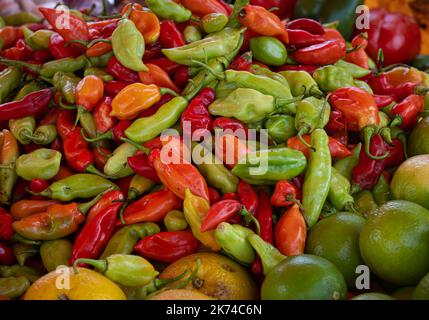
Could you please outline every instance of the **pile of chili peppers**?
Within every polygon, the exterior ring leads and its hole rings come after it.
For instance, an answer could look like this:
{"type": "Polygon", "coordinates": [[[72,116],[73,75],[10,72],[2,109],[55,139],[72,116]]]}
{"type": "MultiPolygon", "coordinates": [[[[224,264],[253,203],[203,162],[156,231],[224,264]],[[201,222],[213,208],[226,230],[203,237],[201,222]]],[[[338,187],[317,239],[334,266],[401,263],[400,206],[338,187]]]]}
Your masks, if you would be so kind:
{"type": "MultiPolygon", "coordinates": [[[[137,4],[128,4],[114,17],[97,17],[81,11],[70,10],[69,26],[61,29],[56,22],[61,14],[59,9],[39,8],[42,18],[39,22],[21,20],[19,25],[0,26],[0,266],[0,275],[14,265],[46,272],[56,269],[41,249],[48,240],[60,256],[56,261],[68,265],[88,263],[89,259],[106,259],[113,254],[139,255],[150,260],[168,264],[202,249],[224,253],[243,265],[260,281],[263,277],[263,258],[256,255],[247,237],[256,234],[269,246],[287,256],[303,254],[308,230],[319,220],[340,211],[360,212],[354,200],[362,192],[372,192],[374,198],[385,192],[390,175],[406,157],[406,136],[429,107],[429,74],[409,66],[384,66],[381,52],[378,61],[371,60],[365,51],[368,44],[367,33],[357,34],[348,43],[333,24],[324,25],[313,19],[282,20],[292,7],[281,7],[281,1],[255,1],[237,0],[233,6],[221,0],[147,1],[145,8],[137,4]],[[212,145],[201,148],[198,139],[190,145],[184,144],[185,136],[212,133],[219,130],[229,133],[213,139],[216,145],[236,146],[233,154],[223,154],[218,162],[195,163],[187,156],[205,148],[211,160],[219,157],[212,145]],[[256,130],[258,137],[268,133],[268,146],[251,148],[246,145],[251,140],[250,129],[256,130]],[[255,162],[262,153],[267,156],[267,171],[254,175],[255,162]],[[165,146],[170,148],[170,155],[181,159],[180,163],[168,163],[163,160],[165,146]],[[164,130],[175,128],[180,134],[165,139],[164,130]]],[[[11,276],[16,284],[6,290],[0,278],[0,295],[18,299],[31,283],[21,284],[18,271],[11,276]]],[[[128,263],[142,263],[136,260],[124,261],[128,263]]]]}

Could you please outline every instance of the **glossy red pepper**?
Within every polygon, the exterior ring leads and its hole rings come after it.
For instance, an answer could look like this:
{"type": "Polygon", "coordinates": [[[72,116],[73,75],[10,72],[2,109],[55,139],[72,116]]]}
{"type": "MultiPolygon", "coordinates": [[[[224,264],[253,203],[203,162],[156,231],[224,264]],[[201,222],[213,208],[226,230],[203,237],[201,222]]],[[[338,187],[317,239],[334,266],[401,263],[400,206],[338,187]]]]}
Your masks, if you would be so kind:
{"type": "Polygon", "coordinates": [[[243,209],[243,205],[236,200],[222,200],[210,206],[209,210],[204,217],[202,221],[201,227],[201,231],[204,232],[215,229],[217,225],[223,222],[227,221],[232,217],[238,213],[243,209]]]}
{"type": "Polygon", "coordinates": [[[205,15],[212,13],[221,13],[227,15],[228,15],[229,10],[226,10],[226,9],[223,4],[222,4],[217,0],[181,0],[181,4],[185,7],[189,9],[194,14],[198,16],[202,17],[205,15]]]}
{"type": "Polygon", "coordinates": [[[148,157],[147,155],[142,153],[143,154],[139,154],[129,157],[128,156],[127,162],[128,160],[128,164],[133,171],[139,175],[158,183],[160,183],[161,182],[156,171],[149,163],[148,157]]]}
{"type": "Polygon", "coordinates": [[[123,203],[112,203],[111,205],[104,209],[91,220],[85,224],[74,242],[70,259],[70,265],[73,265],[74,261],[80,258],[98,259],[108,242],[113,235],[115,229],[118,213],[123,203]]]}
{"type": "Polygon", "coordinates": [[[184,111],[181,116],[181,125],[185,135],[186,134],[192,136],[195,131],[200,129],[205,130],[212,131],[212,121],[210,113],[208,111],[208,107],[215,99],[215,92],[212,88],[208,88],[208,87],[201,90],[198,95],[193,98],[187,107],[184,111]]]}
{"type": "MultiPolygon", "coordinates": [[[[371,190],[377,182],[385,167],[386,163],[386,159],[377,160],[369,158],[366,153],[363,147],[360,153],[359,163],[352,169],[352,183],[359,188],[371,190]]],[[[385,154],[387,151],[387,145],[379,134],[375,134],[371,139],[370,148],[371,153],[378,156],[385,154]]]]}
{"type": "Polygon", "coordinates": [[[252,72],[253,71],[252,66],[253,60],[253,56],[251,51],[247,51],[240,56],[235,59],[230,65],[229,68],[233,70],[242,71],[252,72]]]}
{"type": "Polygon", "coordinates": [[[221,200],[237,200],[238,198],[238,196],[236,192],[229,192],[231,193],[226,193],[222,196],[221,200]]]}
{"type": "Polygon", "coordinates": [[[399,103],[394,106],[389,114],[394,118],[390,125],[393,126],[398,126],[402,129],[406,130],[410,130],[416,123],[420,114],[424,111],[424,98],[421,96],[416,94],[412,94],[399,103]]]}
{"type": "Polygon", "coordinates": [[[116,79],[116,80],[131,83],[139,82],[139,80],[138,73],[129,69],[125,67],[119,62],[115,56],[112,56],[109,60],[106,67],[106,71],[116,79]]]}
{"type": "Polygon", "coordinates": [[[368,45],[367,34],[357,34],[352,40],[351,44],[353,48],[353,50],[352,51],[347,53],[345,59],[345,61],[355,64],[363,68],[368,69],[369,67],[368,60],[368,56],[365,50],[367,46],[368,45]]]}
{"type": "Polygon", "coordinates": [[[38,50],[33,52],[33,57],[31,61],[28,62],[40,63],[44,63],[53,60],[53,56],[51,54],[49,50],[45,49],[43,50],[38,50]]]}
{"type": "Polygon", "coordinates": [[[2,208],[0,206],[0,240],[9,242],[12,241],[12,237],[14,233],[14,230],[12,226],[13,220],[12,216],[8,213],[2,208]]]}
{"type": "Polygon", "coordinates": [[[220,195],[219,195],[218,191],[217,191],[213,188],[212,187],[208,187],[209,195],[210,204],[212,205],[220,201],[221,199],[220,195]]]}
{"type": "Polygon", "coordinates": [[[97,169],[103,171],[104,167],[108,160],[111,153],[112,152],[108,149],[100,146],[98,146],[93,149],[91,149],[91,152],[93,156],[94,160],[94,164],[97,169]]]}
{"type": "Polygon", "coordinates": [[[0,265],[4,265],[8,266],[14,264],[15,260],[15,257],[12,249],[7,246],[3,243],[0,242],[0,265]]]}
{"type": "Polygon", "coordinates": [[[388,95],[380,95],[374,94],[374,99],[376,104],[379,109],[383,108],[389,105],[394,101],[393,97],[392,97],[388,95]]]}
{"type": "Polygon", "coordinates": [[[66,42],[63,37],[59,34],[57,33],[53,33],[50,38],[49,44],[48,48],[50,52],[55,59],[60,59],[70,57],[74,57],[75,55],[71,47],[69,46],[65,46],[66,42]]]}
{"type": "Polygon", "coordinates": [[[102,195],[102,196],[97,202],[94,206],[91,207],[87,215],[86,222],[87,223],[88,223],[95,217],[108,208],[114,203],[119,203],[123,201],[125,199],[124,192],[119,190],[111,190],[102,195]]]}
{"type": "Polygon", "coordinates": [[[167,93],[167,94],[162,95],[159,101],[157,102],[149,108],[144,110],[140,113],[138,117],[140,118],[144,117],[148,117],[156,113],[160,107],[166,103],[174,98],[175,97],[171,94],[167,93]]]}
{"type": "Polygon", "coordinates": [[[43,179],[37,178],[36,179],[32,179],[29,185],[29,190],[33,191],[31,192],[39,193],[48,188],[49,186],[49,182],[43,179]]]}
{"type": "MultiPolygon", "coordinates": [[[[124,211],[123,218],[125,224],[131,224],[141,222],[159,222],[166,216],[169,211],[179,209],[182,207],[182,202],[173,192],[166,188],[160,190],[146,195],[142,198],[128,206],[124,211]]],[[[121,220],[116,224],[122,225],[121,220]]]]}
{"type": "Polygon", "coordinates": [[[115,124],[113,128],[105,132],[106,133],[101,134],[94,138],[89,138],[82,134],[84,133],[82,131],[81,134],[84,140],[88,142],[93,142],[105,139],[115,140],[113,141],[120,143],[124,142],[120,139],[122,138],[126,138],[125,131],[131,124],[132,122],[128,120],[120,120],[119,122],[115,124]]]}
{"type": "Polygon", "coordinates": [[[337,110],[332,110],[330,114],[330,117],[328,122],[324,129],[325,129],[329,136],[333,137],[344,145],[347,146],[348,141],[347,122],[345,117],[341,111],[337,110]]]}
{"type": "Polygon", "coordinates": [[[286,25],[287,29],[296,30],[304,30],[314,35],[323,35],[325,34],[325,30],[322,24],[317,21],[313,19],[305,18],[299,18],[289,21],[286,25]]]}
{"type": "Polygon", "coordinates": [[[318,44],[315,44],[305,48],[300,49],[293,53],[293,57],[299,64],[312,65],[324,65],[333,64],[345,56],[346,50],[340,40],[334,39],[330,39],[318,44]]]}
{"type": "Polygon", "coordinates": [[[143,238],[134,246],[134,250],[141,254],[144,257],[167,263],[171,263],[181,258],[196,252],[200,245],[199,241],[194,236],[191,231],[167,231],[165,232],[160,232],[143,238]]]}
{"type": "Polygon", "coordinates": [[[313,34],[305,30],[295,29],[289,29],[288,27],[288,34],[289,40],[288,45],[292,46],[298,49],[305,48],[314,45],[322,43],[325,41],[323,35],[317,34],[313,34]]]}
{"type": "Polygon", "coordinates": [[[162,69],[166,71],[170,76],[174,75],[179,69],[183,67],[175,62],[168,59],[169,58],[162,57],[161,58],[150,60],[145,61],[145,63],[154,64],[158,66],[162,69]]]}
{"type": "Polygon", "coordinates": [[[63,141],[67,138],[70,133],[74,130],[74,123],[76,116],[76,112],[73,110],[66,110],[62,109],[59,113],[56,124],[58,133],[63,141]]]}
{"type": "Polygon", "coordinates": [[[103,97],[99,102],[95,108],[93,113],[94,123],[98,134],[99,133],[104,133],[109,130],[113,128],[113,126],[117,123],[117,119],[109,115],[112,109],[111,104],[112,99],[109,97],[103,97]]]}
{"type": "Polygon", "coordinates": [[[301,191],[293,183],[286,180],[281,180],[276,183],[275,189],[270,199],[272,205],[278,207],[288,207],[294,203],[298,200],[301,200],[301,191]]]}
{"type": "Polygon", "coordinates": [[[395,167],[401,164],[405,159],[404,147],[402,143],[399,138],[394,138],[393,140],[392,138],[392,143],[387,145],[387,150],[389,151],[389,155],[385,160],[385,166],[388,167],[395,167]]]}
{"type": "Polygon", "coordinates": [[[55,125],[57,121],[60,110],[57,108],[53,108],[40,120],[39,125],[39,126],[46,125],[55,125]]]}
{"type": "Polygon", "coordinates": [[[112,98],[113,98],[124,88],[128,85],[129,85],[129,83],[120,81],[113,80],[106,83],[105,83],[104,87],[104,91],[106,95],[112,98]]]}
{"type": "Polygon", "coordinates": [[[160,34],[159,41],[165,49],[166,48],[171,48],[184,46],[186,43],[182,34],[179,30],[175,22],[170,20],[165,20],[160,23],[160,34]]]}
{"type": "Polygon", "coordinates": [[[242,180],[241,180],[238,187],[237,192],[238,198],[241,204],[243,204],[247,211],[248,211],[254,215],[257,212],[258,208],[258,197],[253,187],[248,183],[242,180]]]}
{"type": "Polygon", "coordinates": [[[18,101],[13,101],[5,103],[0,105],[0,121],[3,121],[12,119],[16,119],[28,116],[39,116],[48,111],[48,106],[53,97],[52,89],[44,89],[31,93],[27,95],[22,99],[18,101]]]}
{"type": "Polygon", "coordinates": [[[2,56],[7,59],[15,60],[24,61],[32,60],[34,55],[34,51],[26,44],[24,39],[19,39],[13,47],[6,49],[1,52],[1,56],[2,56]]]}
{"type": "Polygon", "coordinates": [[[163,56],[162,53],[161,48],[162,50],[162,45],[161,43],[157,41],[157,42],[150,44],[145,45],[145,50],[143,58],[144,59],[146,63],[147,61],[145,60],[150,60],[160,58],[163,56]]]}

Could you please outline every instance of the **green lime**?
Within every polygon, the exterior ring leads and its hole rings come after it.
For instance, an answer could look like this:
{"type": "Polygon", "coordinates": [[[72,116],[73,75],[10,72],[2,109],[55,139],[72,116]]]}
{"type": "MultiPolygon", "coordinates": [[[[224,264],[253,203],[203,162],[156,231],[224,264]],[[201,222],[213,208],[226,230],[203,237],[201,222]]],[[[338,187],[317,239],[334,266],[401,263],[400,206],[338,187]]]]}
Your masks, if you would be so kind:
{"type": "Polygon", "coordinates": [[[421,119],[413,129],[410,134],[408,140],[408,152],[409,156],[412,156],[424,154],[429,154],[429,117],[421,119]]]}
{"type": "Polygon", "coordinates": [[[413,299],[418,300],[429,300],[429,273],[428,273],[421,279],[416,287],[414,292],[413,295],[413,299]]]}
{"type": "Polygon", "coordinates": [[[396,285],[415,285],[429,270],[429,211],[417,204],[408,201],[400,200],[390,201],[376,209],[373,216],[367,220],[361,231],[359,242],[361,254],[363,259],[368,266],[379,278],[396,285]]]}
{"type": "Polygon", "coordinates": [[[399,300],[410,300],[413,298],[413,294],[415,289],[415,287],[404,287],[394,291],[391,295],[394,299],[399,300]]]}
{"type": "Polygon", "coordinates": [[[369,292],[371,293],[366,293],[358,295],[352,298],[352,300],[393,300],[395,299],[390,296],[382,293],[369,292]]]}
{"type": "Polygon", "coordinates": [[[306,251],[308,253],[323,257],[333,263],[342,273],[350,289],[355,289],[356,268],[364,263],[361,257],[359,247],[359,234],[366,221],[362,216],[353,213],[341,212],[340,213],[330,216],[319,221],[311,230],[307,238],[306,251]]]}
{"type": "Polygon", "coordinates": [[[347,294],[347,287],[343,276],[336,266],[324,258],[307,254],[292,256],[287,258],[275,266],[266,277],[262,285],[261,292],[261,298],[265,300],[305,300],[309,299],[316,300],[332,300],[345,299],[347,294]]]}
{"type": "Polygon", "coordinates": [[[412,157],[407,160],[400,165],[394,174],[390,185],[392,193],[394,199],[399,199],[411,201],[421,205],[429,210],[429,154],[427,155],[420,155],[412,157]]]}

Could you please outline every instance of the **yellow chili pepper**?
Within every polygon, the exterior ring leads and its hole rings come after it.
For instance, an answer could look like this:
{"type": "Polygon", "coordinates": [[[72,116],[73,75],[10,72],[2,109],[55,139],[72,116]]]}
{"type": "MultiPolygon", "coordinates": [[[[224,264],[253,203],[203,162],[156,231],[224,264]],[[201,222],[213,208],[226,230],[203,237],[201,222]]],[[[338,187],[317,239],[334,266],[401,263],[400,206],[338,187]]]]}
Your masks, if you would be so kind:
{"type": "Polygon", "coordinates": [[[203,198],[193,195],[189,189],[186,189],[185,193],[185,197],[183,205],[184,212],[185,218],[190,226],[193,234],[203,245],[209,248],[214,251],[218,251],[221,249],[219,245],[216,241],[215,234],[215,230],[205,231],[207,232],[202,232],[201,229],[202,220],[207,213],[210,207],[209,202],[203,198]]]}
{"type": "Polygon", "coordinates": [[[132,179],[129,186],[128,195],[128,199],[131,200],[136,198],[144,193],[148,192],[155,184],[153,181],[145,177],[136,174],[132,179]]]}

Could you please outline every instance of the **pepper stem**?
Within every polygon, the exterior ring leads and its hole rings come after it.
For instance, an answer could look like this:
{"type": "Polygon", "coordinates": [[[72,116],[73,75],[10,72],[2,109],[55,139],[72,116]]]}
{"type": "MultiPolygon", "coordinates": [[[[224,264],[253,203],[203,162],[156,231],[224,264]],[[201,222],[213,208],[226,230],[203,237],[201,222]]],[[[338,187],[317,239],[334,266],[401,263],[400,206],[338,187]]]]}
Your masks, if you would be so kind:
{"type": "Polygon", "coordinates": [[[380,160],[384,159],[389,156],[389,152],[388,151],[382,155],[378,156],[372,155],[370,150],[370,146],[371,140],[373,136],[375,131],[375,127],[371,126],[368,126],[363,129],[364,140],[365,150],[366,155],[370,158],[374,160],[380,160]]]}
{"type": "Polygon", "coordinates": [[[138,149],[138,150],[142,151],[147,154],[150,152],[150,149],[147,148],[129,139],[124,137],[120,137],[120,140],[124,142],[126,142],[132,145],[138,149]]]}
{"type": "Polygon", "coordinates": [[[352,184],[350,190],[350,194],[352,195],[357,193],[361,191],[362,191],[362,189],[359,185],[355,184],[352,184]]]}
{"type": "Polygon", "coordinates": [[[301,128],[298,133],[297,136],[301,143],[305,146],[309,148],[314,151],[316,151],[315,150],[312,145],[311,145],[303,138],[303,134],[305,134],[307,133],[309,128],[306,126],[302,128],[301,128]]]}
{"type": "Polygon", "coordinates": [[[358,213],[357,209],[354,203],[352,202],[347,202],[344,207],[344,208],[347,212],[358,213]]]}
{"type": "Polygon", "coordinates": [[[252,221],[255,225],[258,236],[260,233],[260,226],[259,221],[254,217],[255,216],[243,207],[239,213],[242,217],[243,216],[246,226],[250,224],[252,221]]]}
{"type": "Polygon", "coordinates": [[[14,233],[13,237],[12,235],[12,240],[13,242],[17,242],[26,244],[31,245],[40,245],[41,243],[41,241],[37,241],[31,240],[25,238],[19,234],[18,233],[14,233]]]}
{"type": "Polygon", "coordinates": [[[196,261],[196,266],[194,270],[193,270],[188,278],[179,284],[174,288],[179,289],[180,289],[185,287],[194,279],[200,268],[201,264],[201,260],[198,258],[196,261]]]}
{"type": "Polygon", "coordinates": [[[95,44],[100,42],[107,43],[111,43],[111,40],[105,39],[96,39],[92,40],[92,41],[88,43],[87,47],[89,48],[93,46],[95,44]]]}
{"type": "Polygon", "coordinates": [[[92,164],[91,164],[86,167],[85,171],[89,173],[95,174],[107,179],[113,179],[115,178],[107,175],[106,175],[100,171],[92,164]]]}
{"type": "Polygon", "coordinates": [[[197,60],[193,60],[192,58],[192,63],[196,64],[197,65],[202,67],[211,73],[216,79],[221,80],[226,80],[226,77],[223,73],[223,76],[220,76],[217,71],[216,71],[205,63],[201,62],[197,60]]]}
{"type": "Polygon", "coordinates": [[[39,73],[41,68],[40,65],[29,63],[23,61],[0,58],[0,64],[3,64],[8,66],[23,67],[27,68],[33,72],[38,73],[39,73]]]}
{"type": "Polygon", "coordinates": [[[160,88],[159,89],[161,95],[168,94],[170,94],[176,97],[180,96],[179,95],[177,92],[171,89],[162,87],[160,88]]]}
{"type": "Polygon", "coordinates": [[[393,120],[391,121],[389,125],[390,127],[399,126],[403,123],[403,118],[400,116],[395,116],[393,120]]]}
{"type": "Polygon", "coordinates": [[[107,260],[99,260],[83,258],[78,258],[80,259],[76,259],[73,264],[73,268],[75,273],[78,273],[77,266],[78,264],[83,263],[93,266],[102,273],[106,272],[108,264],[107,265],[107,260]]]}
{"type": "Polygon", "coordinates": [[[385,141],[390,145],[392,144],[391,129],[387,127],[384,127],[380,129],[380,132],[379,132],[383,139],[385,141]]]}
{"type": "Polygon", "coordinates": [[[120,209],[119,213],[119,217],[122,224],[125,225],[126,223],[124,216],[124,211],[128,203],[129,202],[127,202],[123,204],[120,209]]]}
{"type": "Polygon", "coordinates": [[[75,105],[67,105],[63,102],[63,98],[61,95],[58,101],[59,106],[64,109],[69,110],[76,110],[77,108],[77,106],[75,105]]]}
{"type": "Polygon", "coordinates": [[[113,132],[110,130],[104,133],[93,138],[88,138],[85,134],[85,132],[83,128],[82,128],[80,132],[83,139],[88,142],[96,142],[105,139],[113,140],[113,132]]]}
{"type": "Polygon", "coordinates": [[[95,197],[90,201],[83,203],[78,206],[78,210],[83,214],[85,215],[93,205],[95,205],[101,198],[104,194],[112,190],[114,188],[112,187],[111,187],[107,189],[106,190],[95,197]]]}

